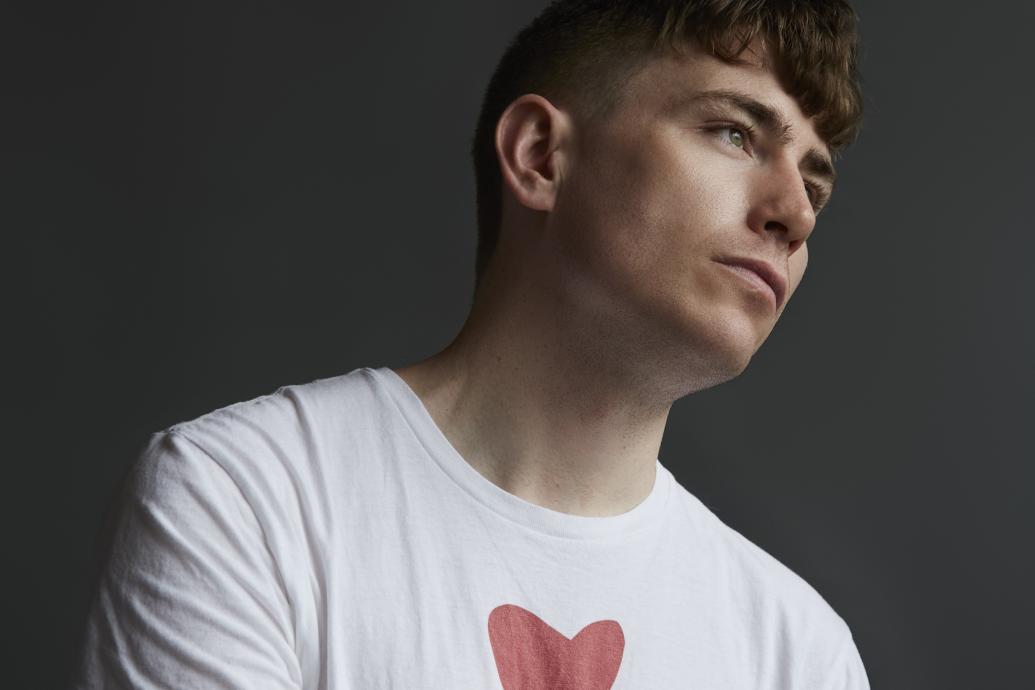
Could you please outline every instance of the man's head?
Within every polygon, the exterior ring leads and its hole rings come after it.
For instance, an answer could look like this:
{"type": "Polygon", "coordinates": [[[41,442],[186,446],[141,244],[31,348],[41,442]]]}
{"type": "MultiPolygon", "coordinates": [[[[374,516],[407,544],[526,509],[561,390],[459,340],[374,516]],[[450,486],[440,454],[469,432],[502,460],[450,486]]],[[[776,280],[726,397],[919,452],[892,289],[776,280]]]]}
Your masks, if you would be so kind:
{"type": "Polygon", "coordinates": [[[516,37],[500,62],[487,91],[472,149],[476,173],[479,232],[476,287],[498,249],[500,233],[521,233],[543,259],[545,242],[561,288],[607,307],[629,327],[656,326],[686,343],[721,365],[727,378],[739,372],[768,334],[805,270],[806,240],[832,187],[832,157],[854,139],[862,110],[856,68],[855,14],[843,0],[562,0],[553,4],[516,37]],[[777,298],[751,286],[751,273],[728,266],[740,258],[766,262],[776,274],[777,298]]]}

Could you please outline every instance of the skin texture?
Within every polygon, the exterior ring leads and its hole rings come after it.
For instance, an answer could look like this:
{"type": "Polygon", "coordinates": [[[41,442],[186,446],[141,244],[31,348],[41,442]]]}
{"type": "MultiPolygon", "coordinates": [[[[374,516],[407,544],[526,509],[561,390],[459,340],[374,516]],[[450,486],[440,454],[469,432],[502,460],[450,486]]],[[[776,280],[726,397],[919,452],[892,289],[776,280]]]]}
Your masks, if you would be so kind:
{"type": "Polygon", "coordinates": [[[586,122],[540,95],[526,94],[509,105],[497,124],[496,147],[504,183],[501,238],[465,324],[451,344],[428,359],[394,370],[410,385],[459,454],[490,481],[524,500],[562,513],[607,517],[626,512],[646,498],[654,484],[656,460],[671,405],[678,398],[731,379],[742,372],[783,313],[743,279],[715,260],[719,255],[749,257],[769,261],[788,281],[788,299],[802,279],[807,261],[806,241],[816,222],[801,163],[808,149],[829,152],[797,105],[763,65],[757,44],[742,56],[744,63],[731,65],[699,52],[653,59],[627,83],[621,103],[600,121],[586,122]],[[740,132],[751,119],[732,107],[687,103],[687,96],[715,89],[734,89],[778,110],[791,126],[789,144],[757,129],[750,142],[740,132]]]}

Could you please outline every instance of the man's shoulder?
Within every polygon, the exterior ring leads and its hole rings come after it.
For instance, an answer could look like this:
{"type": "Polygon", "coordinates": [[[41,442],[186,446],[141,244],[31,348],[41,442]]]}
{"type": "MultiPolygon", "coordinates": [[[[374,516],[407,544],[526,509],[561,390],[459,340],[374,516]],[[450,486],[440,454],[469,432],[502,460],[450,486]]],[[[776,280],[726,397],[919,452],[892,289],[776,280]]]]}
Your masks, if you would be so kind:
{"type": "Polygon", "coordinates": [[[318,379],[305,383],[284,385],[269,393],[223,406],[191,419],[174,424],[152,435],[151,446],[160,450],[151,462],[162,461],[162,448],[177,448],[176,455],[191,454],[200,462],[212,463],[232,478],[250,500],[258,499],[260,490],[270,499],[285,500],[296,492],[310,493],[309,489],[324,478],[326,470],[343,471],[337,462],[343,447],[353,445],[355,435],[376,422],[378,394],[371,380],[369,368],[363,367],[340,375],[318,379]],[[176,440],[172,446],[155,442],[163,439],[176,440]]]}
{"type": "Polygon", "coordinates": [[[730,597],[747,612],[759,618],[770,618],[789,628],[820,635],[846,636],[850,634],[846,623],[812,584],[760,546],[729,525],[701,501],[684,489],[683,499],[695,516],[698,531],[710,546],[718,568],[725,570],[725,585],[730,597]]]}
{"type": "Polygon", "coordinates": [[[729,525],[688,491],[682,489],[681,503],[690,519],[691,558],[700,565],[695,569],[708,583],[703,585],[724,620],[735,626],[741,654],[768,677],[782,679],[779,686],[801,688],[826,687],[867,688],[865,673],[847,623],[809,582],[766,550],[729,525]]]}
{"type": "Polygon", "coordinates": [[[344,423],[349,417],[348,412],[368,406],[371,390],[366,374],[368,369],[364,367],[339,375],[317,379],[304,383],[283,385],[271,392],[253,398],[232,403],[170,426],[160,432],[184,437],[206,450],[218,451],[219,447],[253,443],[277,445],[302,441],[309,437],[327,433],[327,427],[344,423]]]}
{"type": "Polygon", "coordinates": [[[369,368],[363,367],[347,373],[299,384],[285,385],[268,394],[236,402],[155,432],[134,467],[131,482],[135,492],[145,496],[189,495],[209,506],[228,505],[241,498],[269,535],[300,534],[301,526],[328,515],[330,496],[340,496],[362,476],[364,464],[350,461],[378,426],[378,415],[387,414],[369,368]]]}

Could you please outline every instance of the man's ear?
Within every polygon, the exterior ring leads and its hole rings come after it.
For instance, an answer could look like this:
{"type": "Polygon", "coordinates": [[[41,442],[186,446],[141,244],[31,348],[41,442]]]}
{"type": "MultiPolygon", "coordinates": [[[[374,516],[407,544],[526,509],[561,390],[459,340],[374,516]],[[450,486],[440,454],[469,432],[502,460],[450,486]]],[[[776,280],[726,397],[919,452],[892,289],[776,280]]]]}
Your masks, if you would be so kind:
{"type": "Polygon", "coordinates": [[[555,107],[545,98],[536,94],[525,94],[514,100],[501,115],[495,131],[495,145],[503,182],[520,204],[533,210],[548,211],[553,209],[565,164],[563,144],[570,140],[571,122],[568,115],[555,107]]]}

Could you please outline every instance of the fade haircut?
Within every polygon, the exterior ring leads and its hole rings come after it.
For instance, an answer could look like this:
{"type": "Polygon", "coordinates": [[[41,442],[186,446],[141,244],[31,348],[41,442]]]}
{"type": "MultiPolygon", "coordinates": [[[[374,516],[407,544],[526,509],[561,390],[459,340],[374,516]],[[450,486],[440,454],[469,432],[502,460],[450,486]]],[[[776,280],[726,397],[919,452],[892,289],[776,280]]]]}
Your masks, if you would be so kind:
{"type": "Polygon", "coordinates": [[[835,156],[856,138],[862,115],[862,102],[857,65],[858,41],[857,16],[846,0],[556,0],[515,36],[498,63],[485,92],[471,148],[475,174],[478,236],[475,275],[476,290],[499,240],[502,209],[502,179],[495,151],[495,131],[499,118],[510,103],[523,94],[536,92],[588,123],[606,117],[620,101],[624,84],[652,58],[667,54],[683,55],[694,46],[728,63],[737,63],[740,55],[756,38],[762,42],[765,63],[808,118],[813,116],[817,133],[835,156]]]}

